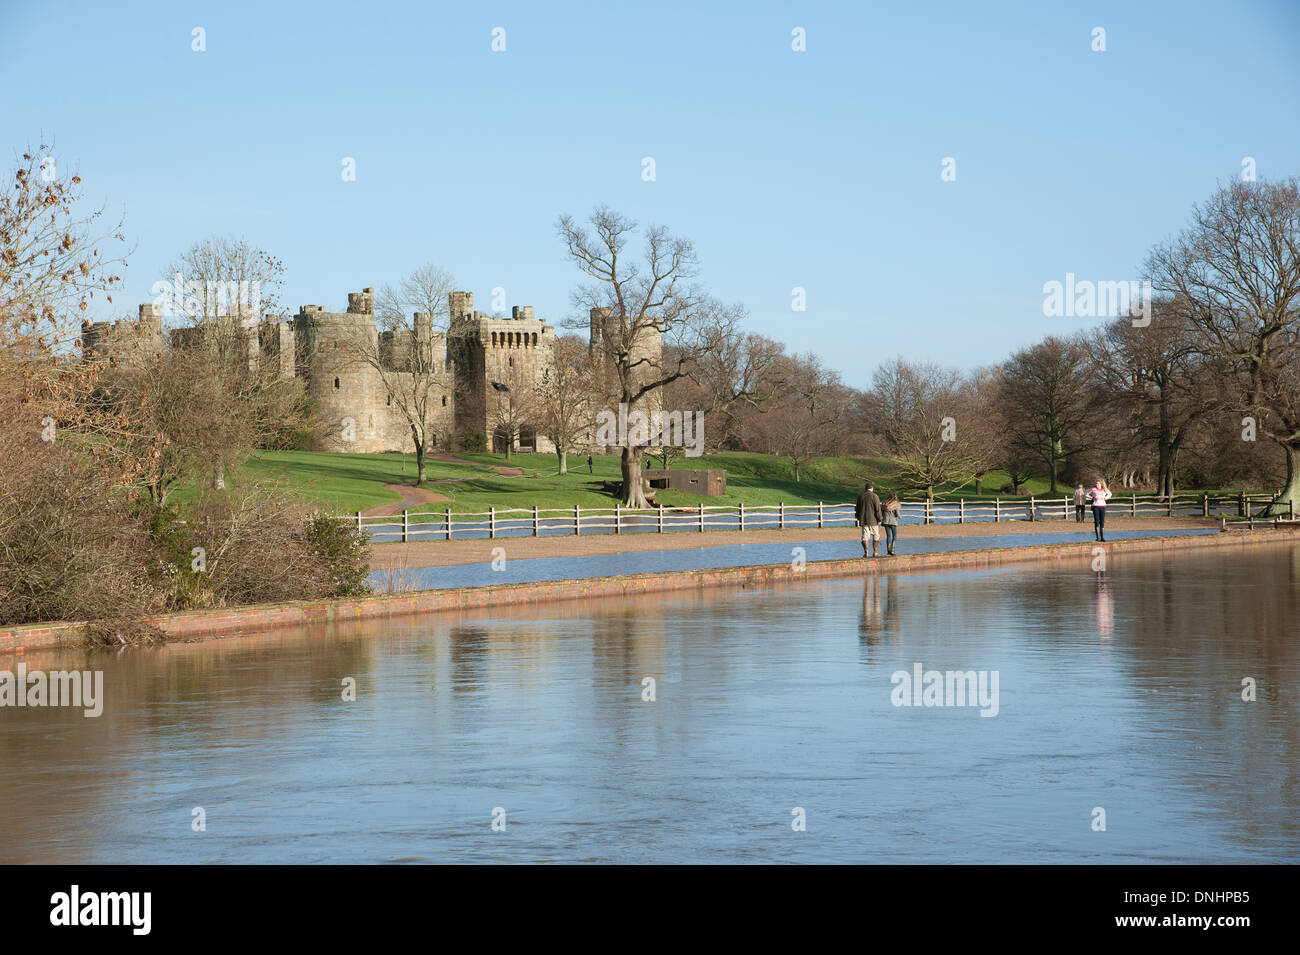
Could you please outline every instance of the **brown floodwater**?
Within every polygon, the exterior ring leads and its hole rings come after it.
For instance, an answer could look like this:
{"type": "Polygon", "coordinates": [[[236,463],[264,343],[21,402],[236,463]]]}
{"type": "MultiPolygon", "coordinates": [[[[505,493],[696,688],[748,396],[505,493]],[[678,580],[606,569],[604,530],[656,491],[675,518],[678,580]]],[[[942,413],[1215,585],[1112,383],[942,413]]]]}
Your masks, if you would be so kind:
{"type": "Polygon", "coordinates": [[[423,617],[114,652],[35,653],[0,660],[0,669],[102,671],[103,715],[55,707],[0,707],[0,862],[577,862],[1299,862],[1300,546],[1269,544],[1233,553],[1113,556],[1101,575],[1088,562],[903,575],[423,617]],[[971,675],[972,699],[948,698],[946,672],[971,675]],[[929,670],[940,674],[939,705],[925,705],[929,670]],[[1243,700],[1243,680],[1254,681],[1254,701],[1243,700]]]}

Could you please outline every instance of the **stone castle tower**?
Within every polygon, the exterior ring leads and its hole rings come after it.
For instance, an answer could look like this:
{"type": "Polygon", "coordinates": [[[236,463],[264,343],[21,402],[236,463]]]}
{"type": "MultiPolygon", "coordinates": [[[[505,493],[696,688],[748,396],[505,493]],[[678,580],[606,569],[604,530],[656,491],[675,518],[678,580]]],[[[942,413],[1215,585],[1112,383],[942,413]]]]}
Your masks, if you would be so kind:
{"type": "MultiPolygon", "coordinates": [[[[507,435],[497,424],[512,417],[507,406],[514,400],[526,401],[528,391],[542,383],[554,361],[555,330],[543,320],[535,318],[532,306],[513,307],[511,318],[499,318],[474,311],[472,292],[452,292],[450,298],[449,349],[456,371],[457,396],[455,428],[458,435],[472,429],[485,435],[490,450],[503,451],[507,435]]],[[[525,422],[514,440],[519,449],[554,452],[554,445],[525,422]]]]}
{"type": "MultiPolygon", "coordinates": [[[[378,331],[375,320],[373,288],[348,294],[347,312],[329,312],[317,305],[305,305],[287,322],[269,314],[259,323],[254,316],[236,315],[247,342],[250,368],[272,369],[281,377],[302,379],[310,397],[315,401],[323,428],[316,439],[319,450],[347,452],[414,451],[408,420],[390,395],[384,379],[398,388],[409,380],[412,349],[427,349],[433,360],[435,382],[430,403],[429,451],[450,450],[467,431],[480,432],[493,452],[504,452],[505,431],[495,426],[516,396],[523,402],[528,391],[545,380],[554,362],[555,328],[534,317],[533,307],[514,307],[510,319],[474,311],[472,293],[458,290],[449,294],[449,332],[434,331],[431,315],[415,314],[412,330],[378,331]],[[384,373],[357,358],[358,350],[377,356],[384,373]]],[[[176,328],[164,339],[160,306],[140,305],[139,321],[83,325],[83,355],[127,357],[162,350],[165,339],[173,347],[195,347],[202,339],[201,328],[176,328]]],[[[515,450],[553,452],[554,448],[522,411],[515,417],[520,430],[512,442],[515,450]]],[[[591,343],[600,344],[603,322],[595,309],[591,316],[591,343]]],[[[640,345],[657,361],[660,345],[657,337],[640,345]]]]}

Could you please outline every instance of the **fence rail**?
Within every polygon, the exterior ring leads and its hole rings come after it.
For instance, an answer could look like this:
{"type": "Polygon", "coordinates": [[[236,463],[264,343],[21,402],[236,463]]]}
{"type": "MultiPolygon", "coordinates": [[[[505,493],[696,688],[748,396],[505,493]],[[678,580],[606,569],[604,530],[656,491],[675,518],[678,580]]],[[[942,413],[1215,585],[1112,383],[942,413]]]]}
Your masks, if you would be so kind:
{"type": "MultiPolygon", "coordinates": [[[[616,506],[608,508],[490,508],[484,512],[420,511],[405,510],[392,517],[353,515],[357,527],[373,537],[408,542],[415,539],[450,540],[456,537],[484,538],[559,535],[692,532],[841,527],[855,525],[854,503],[686,506],[633,509],[616,506]]],[[[1040,497],[970,501],[903,501],[899,523],[912,524],[1058,520],[1074,517],[1072,497],[1044,498],[1040,497]]],[[[1228,509],[1251,522],[1273,499],[1247,495],[1176,494],[1172,498],[1133,494],[1112,496],[1107,508],[1114,514],[1132,516],[1221,516],[1228,509]]],[[[1286,520],[1295,520],[1294,505],[1288,502],[1286,520]]]]}

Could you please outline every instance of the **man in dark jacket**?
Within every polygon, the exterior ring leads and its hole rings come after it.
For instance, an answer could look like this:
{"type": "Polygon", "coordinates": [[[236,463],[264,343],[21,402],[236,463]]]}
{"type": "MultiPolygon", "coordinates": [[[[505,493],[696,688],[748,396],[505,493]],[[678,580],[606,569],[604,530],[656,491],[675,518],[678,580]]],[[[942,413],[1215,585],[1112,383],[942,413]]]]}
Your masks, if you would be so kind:
{"type": "Polygon", "coordinates": [[[857,522],[862,528],[862,543],[865,557],[878,557],[878,543],[881,535],[880,526],[883,516],[880,499],[875,495],[873,482],[867,482],[864,491],[857,499],[855,506],[855,514],[857,522]],[[870,541],[870,552],[868,552],[868,541],[870,541]]]}

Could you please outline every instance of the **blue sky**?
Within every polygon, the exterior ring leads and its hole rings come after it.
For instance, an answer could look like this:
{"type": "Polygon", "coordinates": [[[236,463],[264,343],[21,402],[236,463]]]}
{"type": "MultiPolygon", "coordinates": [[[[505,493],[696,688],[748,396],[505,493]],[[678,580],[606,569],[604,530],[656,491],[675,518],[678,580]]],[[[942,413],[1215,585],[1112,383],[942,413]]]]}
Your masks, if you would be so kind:
{"type": "Polygon", "coordinates": [[[554,322],[570,315],[569,292],[579,279],[554,233],[557,214],[584,215],[601,202],[694,239],[712,292],[750,308],[749,328],[821,356],[852,385],[865,387],[876,364],[898,355],[964,368],[995,361],[1048,333],[1086,328],[1098,319],[1044,318],[1042,284],[1066,276],[1108,281],[1135,278],[1148,248],[1183,225],[1190,209],[1254,158],[1261,178],[1300,175],[1300,2],[1191,3],[530,3],[30,3],[0,0],[0,159],[53,137],[61,171],[76,167],[93,199],[125,211],[128,235],[137,245],[118,304],[144,302],[176,254],[207,234],[240,235],[278,255],[288,267],[283,303],[344,307],[347,292],[391,282],[425,261],[443,265],[486,311],[492,287],[554,322]],[[791,310],[793,287],[806,288],[807,312],[791,310]],[[356,182],[341,180],[342,158],[356,158],[356,182]],[[941,181],[943,157],[956,159],[956,181],[941,181]],[[793,28],[806,30],[807,52],[791,50],[793,28]],[[193,27],[206,30],[206,52],[191,50],[193,27]],[[492,52],[492,28],[505,28],[506,51],[492,52]],[[656,181],[642,181],[642,158],[655,158],[656,181]],[[1090,49],[1096,26],[1106,29],[1106,52],[1090,49]]]}

